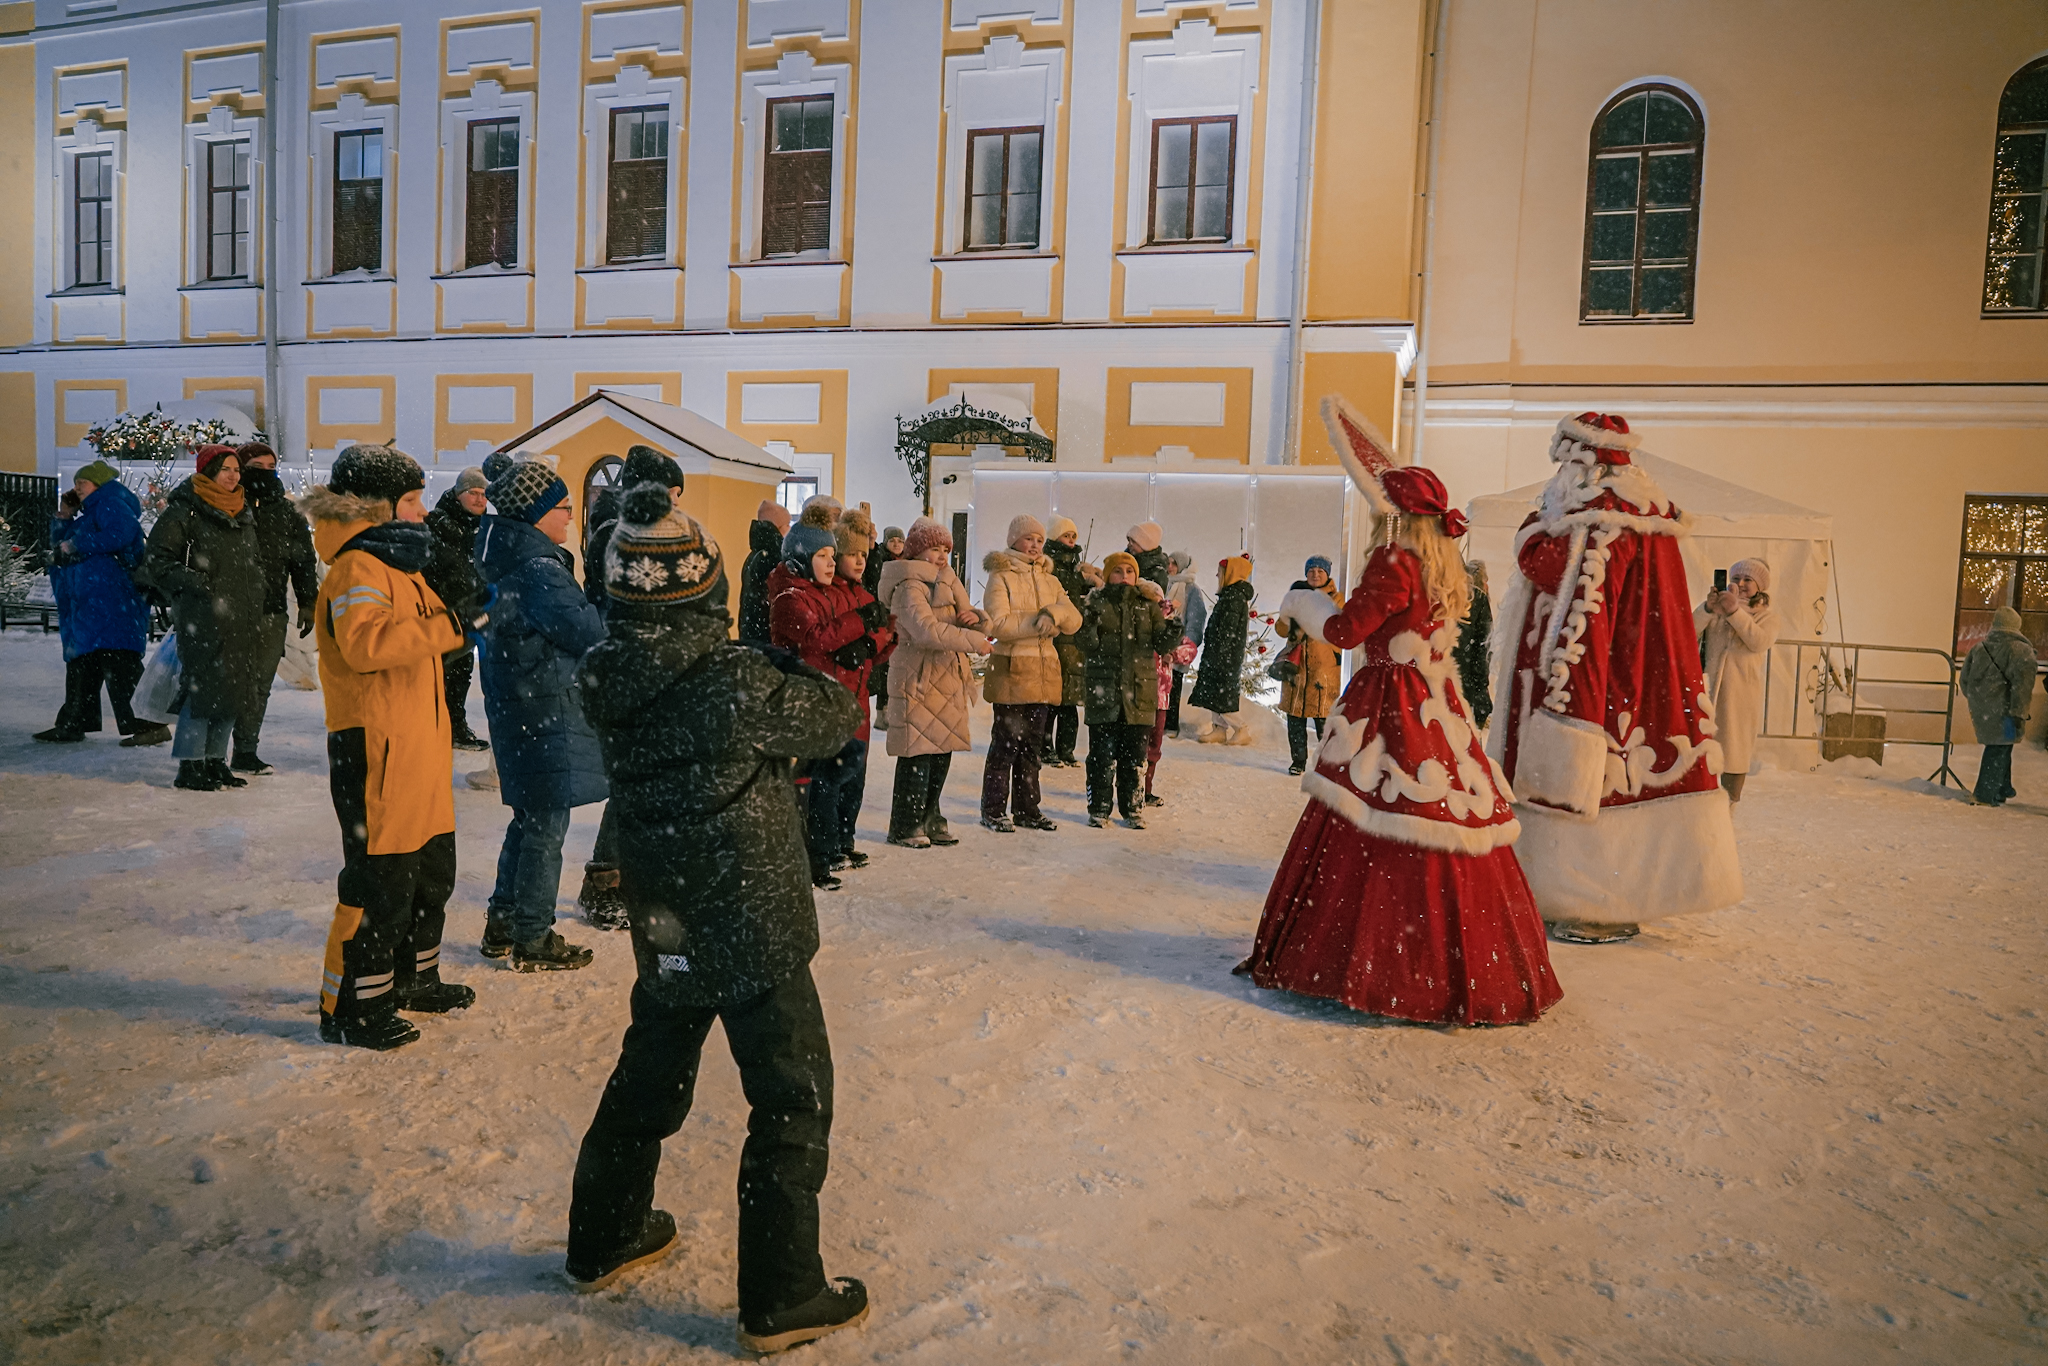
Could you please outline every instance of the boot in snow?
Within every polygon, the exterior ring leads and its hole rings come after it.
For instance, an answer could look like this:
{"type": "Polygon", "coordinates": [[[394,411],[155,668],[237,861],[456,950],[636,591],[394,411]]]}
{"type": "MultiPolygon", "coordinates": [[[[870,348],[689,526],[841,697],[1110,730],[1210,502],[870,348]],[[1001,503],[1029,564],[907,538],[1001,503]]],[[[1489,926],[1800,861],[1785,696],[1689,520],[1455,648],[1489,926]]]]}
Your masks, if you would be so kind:
{"type": "Polygon", "coordinates": [[[923,828],[923,833],[932,845],[942,847],[956,845],[961,841],[951,833],[949,824],[943,817],[935,816],[923,828]]]}
{"type": "Polygon", "coordinates": [[[478,952],[486,958],[504,958],[512,952],[515,944],[508,931],[501,925],[491,920],[488,916],[478,952]]]}
{"type": "Polygon", "coordinates": [[[384,1052],[417,1041],[421,1036],[417,1028],[399,1018],[394,1001],[388,996],[368,1007],[358,1006],[355,1015],[330,1015],[322,1010],[320,1017],[320,1037],[325,1043],[342,1043],[384,1052]]]}
{"type": "Polygon", "coordinates": [[[737,1340],[744,1349],[761,1354],[777,1353],[863,1322],[869,1315],[868,1295],[862,1282],[851,1278],[839,1278],[828,1283],[826,1289],[802,1304],[768,1315],[741,1314],[737,1340]]]}
{"type": "Polygon", "coordinates": [[[268,776],[274,773],[274,768],[253,752],[246,753],[236,752],[229,766],[232,772],[249,774],[255,776],[268,776]]]}
{"type": "Polygon", "coordinates": [[[452,732],[452,748],[457,751],[474,752],[487,752],[490,748],[489,743],[474,733],[465,723],[452,732]]]}
{"type": "Polygon", "coordinates": [[[121,747],[144,747],[169,742],[175,737],[171,728],[161,724],[138,721],[136,726],[120,743],[121,747]]]}
{"type": "Polygon", "coordinates": [[[608,931],[629,929],[630,923],[624,898],[619,889],[620,873],[617,865],[593,862],[586,864],[583,883],[578,895],[578,904],[592,928],[608,931]]]}
{"type": "Polygon", "coordinates": [[[1088,823],[1091,828],[1107,828],[1110,824],[1110,819],[1106,813],[1101,814],[1090,812],[1088,818],[1088,823]]]}
{"type": "Polygon", "coordinates": [[[475,992],[469,987],[441,981],[437,967],[417,974],[407,982],[393,986],[398,1010],[414,1013],[444,1013],[469,1007],[475,1001],[475,992]]]}
{"type": "Polygon", "coordinates": [[[209,759],[205,761],[207,776],[213,780],[218,787],[227,788],[241,788],[247,786],[247,780],[239,776],[229,768],[225,760],[209,759]]]}
{"type": "Polygon", "coordinates": [[[853,849],[848,849],[842,854],[843,866],[848,869],[857,870],[866,866],[870,860],[866,853],[853,849]]]}
{"type": "Polygon", "coordinates": [[[1008,816],[983,816],[980,823],[985,828],[995,832],[1004,833],[1013,833],[1016,827],[1008,816]]]}
{"type": "Polygon", "coordinates": [[[58,726],[33,734],[31,738],[38,743],[81,743],[85,739],[83,732],[69,729],[58,726]]]}
{"type": "Polygon", "coordinates": [[[531,940],[514,946],[511,953],[512,965],[516,970],[525,972],[581,969],[592,961],[593,955],[590,950],[567,943],[552,929],[531,940]]]}
{"type": "Polygon", "coordinates": [[[888,844],[903,847],[921,849],[930,847],[932,843],[928,836],[921,832],[913,832],[907,836],[889,835],[886,840],[888,844]]]}
{"type": "Polygon", "coordinates": [[[1122,814],[1122,822],[1128,829],[1139,830],[1146,828],[1142,813],[1142,808],[1133,807],[1122,814]]]}
{"type": "Polygon", "coordinates": [[[570,1262],[564,1267],[573,1289],[579,1293],[592,1293],[605,1289],[626,1272],[662,1258],[680,1244],[674,1217],[664,1210],[654,1209],[648,1212],[640,1237],[601,1262],[589,1263],[570,1262]]]}
{"type": "Polygon", "coordinates": [[[222,785],[213,779],[204,761],[181,760],[174,786],[181,789],[200,791],[218,791],[222,785]]]}
{"type": "Polygon", "coordinates": [[[1041,813],[1032,813],[1028,815],[1019,815],[1014,817],[1015,828],[1049,832],[1057,830],[1057,823],[1046,817],[1041,813]]]}

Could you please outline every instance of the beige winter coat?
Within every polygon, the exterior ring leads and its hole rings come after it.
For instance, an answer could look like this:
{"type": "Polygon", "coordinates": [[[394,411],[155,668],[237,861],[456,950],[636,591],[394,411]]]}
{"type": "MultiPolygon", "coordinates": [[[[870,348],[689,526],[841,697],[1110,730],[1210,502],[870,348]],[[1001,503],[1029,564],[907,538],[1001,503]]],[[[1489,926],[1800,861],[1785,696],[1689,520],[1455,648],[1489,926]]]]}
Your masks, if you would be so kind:
{"type": "Polygon", "coordinates": [[[997,641],[985,686],[985,698],[993,704],[1061,704],[1063,692],[1062,667],[1053,638],[1079,630],[1082,618],[1053,573],[1049,558],[1030,561],[1010,550],[991,551],[982,564],[989,577],[984,596],[985,628],[997,641]]]}
{"type": "Polygon", "coordinates": [[[920,560],[896,559],[883,566],[878,583],[878,597],[892,612],[899,641],[889,663],[887,754],[898,757],[967,751],[971,746],[969,715],[973,679],[967,656],[987,652],[987,640],[980,630],[958,624],[961,613],[972,609],[968,592],[952,568],[920,560]]]}
{"type": "Polygon", "coordinates": [[[1773,609],[1767,604],[1738,609],[1728,616],[1718,616],[1701,607],[1694,612],[1694,624],[1704,643],[1703,673],[1715,714],[1716,736],[1722,750],[1724,774],[1745,774],[1749,771],[1755,741],[1763,722],[1765,665],[1771,647],[1778,637],[1779,624],[1773,609]]]}

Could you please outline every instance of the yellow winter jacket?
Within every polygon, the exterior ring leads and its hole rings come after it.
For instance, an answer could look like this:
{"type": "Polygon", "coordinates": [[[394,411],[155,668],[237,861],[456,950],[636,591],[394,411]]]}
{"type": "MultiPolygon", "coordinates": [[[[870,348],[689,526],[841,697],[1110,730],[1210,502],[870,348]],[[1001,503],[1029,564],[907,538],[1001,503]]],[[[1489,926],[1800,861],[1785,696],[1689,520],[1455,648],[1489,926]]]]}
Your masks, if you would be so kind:
{"type": "Polygon", "coordinates": [[[316,552],[332,567],[320,587],[314,614],[321,680],[329,732],[363,729],[368,771],[364,796],[369,854],[412,853],[435,836],[454,831],[451,728],[443,690],[442,655],[462,647],[465,639],[443,604],[418,572],[409,572],[364,549],[341,550],[359,534],[391,520],[390,503],[315,489],[299,501],[313,521],[316,552]]]}

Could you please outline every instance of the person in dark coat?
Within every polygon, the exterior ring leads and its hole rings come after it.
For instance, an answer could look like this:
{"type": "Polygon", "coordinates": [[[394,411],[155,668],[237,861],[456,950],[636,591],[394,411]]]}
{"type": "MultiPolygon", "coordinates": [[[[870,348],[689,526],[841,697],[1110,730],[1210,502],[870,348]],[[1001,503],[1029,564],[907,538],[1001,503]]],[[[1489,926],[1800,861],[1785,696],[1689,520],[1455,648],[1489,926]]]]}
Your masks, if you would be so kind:
{"type": "Polygon", "coordinates": [[[575,695],[576,669],[584,652],[604,638],[604,625],[580,591],[566,549],[569,515],[567,486],[546,463],[521,459],[490,484],[487,495],[497,514],[481,520],[475,554],[482,579],[497,590],[483,644],[481,678],[504,804],[512,809],[487,910],[482,952],[491,957],[507,956],[520,971],[576,969],[591,962],[591,951],[565,942],[553,929],[564,843],[572,808],[607,798],[601,752],[575,695]]]}
{"type": "MultiPolygon", "coordinates": [[[[1078,766],[1075,750],[1080,728],[1080,709],[1086,694],[1085,654],[1078,644],[1078,631],[1056,637],[1053,642],[1062,667],[1062,703],[1052,709],[1042,762],[1047,765],[1065,767],[1078,766]]],[[[1102,581],[1100,571],[1084,563],[1077,525],[1065,516],[1054,516],[1049,526],[1045,551],[1054,575],[1073,603],[1079,606],[1102,581]]]]}
{"type": "Polygon", "coordinates": [[[1169,590],[1171,571],[1170,556],[1162,549],[1163,529],[1158,523],[1149,521],[1135,525],[1128,530],[1126,540],[1126,553],[1132,554],[1138,565],[1140,578],[1154,583],[1164,592],[1169,590]]]}
{"type": "Polygon", "coordinates": [[[609,602],[603,579],[606,548],[619,516],[623,489],[650,482],[669,489],[672,501],[679,506],[686,480],[676,460],[651,446],[635,445],[629,448],[616,489],[607,489],[594,498],[587,512],[582,564],[584,593],[603,618],[609,602]]]}
{"type": "Polygon", "coordinates": [[[2033,643],[2023,634],[2020,614],[2008,604],[1994,612],[1991,633],[1966,656],[1959,683],[1969,706],[1973,725],[1984,751],[1973,795],[1978,804],[1998,806],[2018,794],[2011,783],[2011,749],[2022,737],[2030,714],[2038,664],[2033,643]]]}
{"type": "Polygon", "coordinates": [[[176,786],[193,791],[247,785],[226,763],[236,717],[256,706],[255,693],[271,681],[262,671],[265,586],[255,514],[240,486],[240,462],[232,447],[210,444],[196,451],[196,473],[174,489],[147,539],[145,573],[158,590],[171,599],[184,692],[172,754],[180,761],[176,786]]]}
{"type": "MultiPolygon", "coordinates": [[[[1276,617],[1275,626],[1284,638],[1278,661],[1283,677],[1279,709],[1285,717],[1290,755],[1289,775],[1300,776],[1305,770],[1310,756],[1308,734],[1311,721],[1319,743],[1324,735],[1326,720],[1342,693],[1341,651],[1316,637],[1306,623],[1294,621],[1283,613],[1276,617]]],[[[1303,578],[1294,582],[1288,591],[1307,590],[1322,594],[1339,608],[1343,607],[1343,595],[1331,576],[1331,560],[1323,555],[1311,555],[1305,562],[1303,578]]]]}
{"type": "MultiPolygon", "coordinates": [[[[1169,558],[1170,574],[1166,600],[1175,618],[1182,623],[1183,639],[1198,647],[1202,644],[1206,627],[1208,604],[1192,574],[1193,557],[1187,550],[1172,552],[1169,558]]],[[[1180,734],[1180,708],[1189,665],[1177,658],[1172,667],[1166,734],[1178,739],[1180,734]]]]}
{"type": "Polygon", "coordinates": [[[59,631],[66,663],[66,698],[53,727],[32,736],[43,743],[76,743],[102,728],[99,695],[104,685],[120,733],[136,744],[155,744],[171,738],[167,727],[135,717],[130,702],[143,670],[142,653],[146,647],[148,608],[130,573],[142,560],[146,544],[139,524],[140,502],[105,461],[96,461],[77,471],[63,512],[51,521],[49,577],[59,610],[59,631]]]}
{"type": "Polygon", "coordinates": [[[1172,651],[1181,639],[1181,625],[1165,616],[1159,585],[1140,576],[1136,557],[1120,551],[1107,556],[1102,567],[1106,583],[1085,598],[1077,640],[1086,659],[1086,718],[1089,729],[1088,802],[1090,826],[1106,827],[1113,805],[1129,828],[1143,829],[1143,794],[1137,770],[1157,721],[1159,703],[1158,656],[1172,651]]]}
{"type": "Polygon", "coordinates": [[[743,565],[737,638],[744,643],[767,646],[771,640],[771,599],[767,579],[781,561],[783,541],[790,529],[791,519],[788,510],[773,500],[762,500],[749,530],[749,553],[743,565]]]}
{"type": "Polygon", "coordinates": [[[232,771],[263,776],[274,770],[258,756],[258,744],[272,684],[284,654],[288,617],[287,586],[296,602],[299,637],[310,636],[314,620],[310,612],[320,584],[310,526],[290,499],[276,471],[277,456],[265,442],[248,442],[236,448],[242,468],[241,485],[255,517],[264,581],[264,612],[261,624],[261,649],[256,666],[261,681],[253,695],[251,708],[235,718],[232,771]]]}
{"type": "Polygon", "coordinates": [[[1471,594],[1469,616],[1460,624],[1458,640],[1452,652],[1458,669],[1460,690],[1474,725],[1484,729],[1488,724],[1493,706],[1490,694],[1491,660],[1490,640],[1493,618],[1484,563],[1474,561],[1467,566],[1471,594]]]}
{"type": "Polygon", "coordinates": [[[791,781],[792,766],[836,755],[854,734],[861,712],[849,690],[787,652],[731,643],[723,559],[715,542],[652,488],[629,488],[607,558],[608,638],[585,655],[580,676],[583,705],[601,741],[619,829],[619,851],[636,965],[631,1025],[577,1157],[569,1219],[566,1273],[579,1290],[597,1291],[679,1245],[674,1217],[652,1206],[662,1141],[678,1132],[690,1112],[703,1045],[714,1022],[721,1023],[751,1108],[739,1166],[738,1285],[740,1345],[756,1352],[778,1351],[861,1321],[868,1314],[865,1288],[855,1279],[826,1280],[820,1255],[818,1197],[827,1171],[834,1077],[825,1021],[809,965],[820,943],[805,843],[791,781]]]}
{"type": "MultiPolygon", "coordinates": [[[[1196,682],[1188,698],[1189,703],[1223,717],[1235,716],[1242,699],[1244,659],[1254,590],[1250,580],[1252,566],[1249,559],[1239,554],[1219,561],[1217,595],[1209,607],[1196,682]]],[[[1236,728],[1220,722],[1220,727],[1233,732],[1236,728]]]]}
{"type": "MultiPolygon", "coordinates": [[[[903,529],[896,527],[887,527],[866,558],[861,584],[869,595],[878,601],[883,600],[879,591],[881,568],[901,555],[905,542],[903,529]]],[[[875,700],[873,728],[887,730],[886,712],[888,695],[889,659],[877,659],[869,677],[869,692],[875,700]]]]}
{"type": "MultiPolygon", "coordinates": [[[[452,487],[440,495],[425,522],[432,539],[432,556],[422,576],[444,603],[468,604],[479,600],[484,586],[474,559],[475,542],[482,516],[488,511],[487,481],[480,467],[467,467],[459,473],[452,487]]],[[[489,743],[475,734],[466,717],[466,703],[474,675],[475,653],[466,640],[462,648],[443,659],[443,678],[453,749],[474,752],[488,751],[489,743]]]]}

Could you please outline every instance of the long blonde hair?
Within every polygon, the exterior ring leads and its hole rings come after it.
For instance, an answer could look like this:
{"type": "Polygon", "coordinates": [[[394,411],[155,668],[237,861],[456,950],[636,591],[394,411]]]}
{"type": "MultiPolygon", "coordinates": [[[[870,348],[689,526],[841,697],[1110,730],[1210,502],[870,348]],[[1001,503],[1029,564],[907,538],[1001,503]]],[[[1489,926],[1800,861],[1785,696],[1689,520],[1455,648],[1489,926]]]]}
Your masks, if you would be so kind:
{"type": "Polygon", "coordinates": [[[1431,515],[1405,515],[1397,512],[1380,518],[1374,532],[1373,547],[1397,545],[1415,554],[1421,565],[1425,592],[1438,619],[1446,623],[1462,622],[1470,613],[1471,587],[1468,570],[1455,540],[1444,532],[1440,516],[1431,515]]]}

